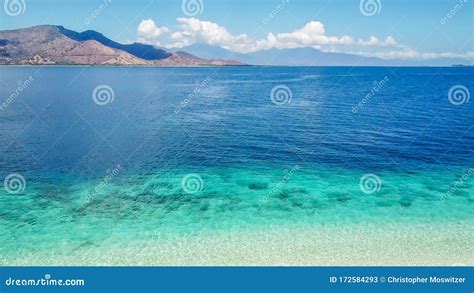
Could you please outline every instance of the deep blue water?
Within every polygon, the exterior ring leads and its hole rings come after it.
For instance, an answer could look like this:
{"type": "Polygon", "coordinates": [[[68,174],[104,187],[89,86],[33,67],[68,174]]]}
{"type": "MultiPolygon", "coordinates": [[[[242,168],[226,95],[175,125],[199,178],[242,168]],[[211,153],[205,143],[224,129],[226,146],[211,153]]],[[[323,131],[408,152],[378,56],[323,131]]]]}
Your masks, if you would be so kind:
{"type": "Polygon", "coordinates": [[[57,67],[0,68],[2,84],[1,97],[5,99],[16,90],[18,82],[33,77],[31,84],[0,113],[0,145],[2,153],[0,170],[7,173],[11,170],[26,172],[81,172],[102,174],[105,166],[121,164],[128,170],[161,167],[257,165],[287,163],[329,164],[338,167],[377,170],[409,170],[442,166],[472,166],[474,162],[474,105],[472,101],[456,107],[448,101],[448,91],[452,86],[463,85],[472,90],[474,73],[472,68],[354,68],[240,67],[218,68],[101,68],[88,67],[68,68],[57,67]],[[114,101],[104,106],[98,106],[93,102],[92,93],[95,87],[102,84],[111,86],[115,94],[114,101]],[[291,103],[276,106],[270,99],[271,88],[279,85],[287,86],[292,92],[291,103]],[[388,79],[376,93],[354,111],[354,109],[384,77],[388,79]]]}

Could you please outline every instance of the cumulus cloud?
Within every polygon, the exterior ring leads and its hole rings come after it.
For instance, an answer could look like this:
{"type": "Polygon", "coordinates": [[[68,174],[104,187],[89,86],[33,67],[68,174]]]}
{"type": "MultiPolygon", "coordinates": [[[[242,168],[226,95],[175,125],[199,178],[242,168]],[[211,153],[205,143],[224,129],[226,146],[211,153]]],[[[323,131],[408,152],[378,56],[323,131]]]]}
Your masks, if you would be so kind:
{"type": "Polygon", "coordinates": [[[420,53],[396,41],[394,37],[390,36],[383,38],[371,36],[367,39],[356,38],[348,35],[336,36],[331,36],[327,34],[323,23],[316,21],[310,21],[300,28],[290,32],[278,33],[269,32],[265,38],[258,39],[246,34],[233,34],[224,27],[214,22],[201,20],[194,18],[176,18],[177,24],[172,30],[165,27],[158,27],[152,19],[143,20],[137,28],[138,41],[150,44],[181,48],[196,43],[204,43],[219,46],[233,51],[246,53],[275,48],[291,48],[310,47],[333,52],[351,52],[366,56],[377,57],[385,59],[433,59],[442,57],[451,58],[457,57],[462,58],[474,58],[472,51],[465,54],[443,53],[420,53]]]}
{"type": "Polygon", "coordinates": [[[182,47],[196,43],[204,43],[223,47],[230,50],[242,52],[250,52],[274,48],[289,48],[308,47],[321,48],[325,46],[345,46],[349,45],[360,46],[395,46],[397,41],[391,36],[382,41],[375,37],[371,37],[367,40],[360,39],[356,40],[352,37],[346,35],[342,36],[327,36],[324,25],[318,21],[310,21],[301,28],[287,33],[268,33],[266,37],[260,40],[246,34],[241,34],[235,35],[231,33],[224,27],[216,23],[209,21],[205,21],[194,18],[177,18],[177,26],[175,30],[171,31],[165,27],[158,27],[153,20],[149,19],[142,21],[137,30],[139,41],[157,45],[164,44],[169,47],[182,47]]]}
{"type": "MultiPolygon", "coordinates": [[[[348,36],[343,36],[339,37],[326,35],[324,26],[321,22],[317,21],[311,21],[302,28],[294,31],[290,33],[283,33],[277,34],[274,38],[280,47],[307,47],[325,45],[345,45],[354,44],[353,38],[348,36]]],[[[267,41],[271,40],[267,36],[267,41]]]]}
{"type": "Polygon", "coordinates": [[[142,21],[139,25],[137,29],[137,33],[138,39],[139,42],[150,43],[157,45],[160,45],[159,38],[165,33],[169,32],[169,29],[166,27],[157,27],[156,23],[151,19],[147,19],[142,21]]]}
{"type": "Polygon", "coordinates": [[[215,23],[207,21],[203,21],[193,18],[178,18],[177,21],[179,24],[178,31],[172,33],[170,46],[175,47],[182,47],[199,42],[221,46],[228,49],[243,49],[247,46],[251,45],[252,40],[247,34],[233,35],[227,31],[227,29],[215,23]]]}
{"type": "Polygon", "coordinates": [[[358,45],[367,46],[376,46],[385,47],[392,46],[396,46],[398,45],[395,39],[391,36],[386,37],[384,40],[380,40],[374,36],[372,36],[367,40],[365,40],[359,39],[357,42],[358,45]]]}

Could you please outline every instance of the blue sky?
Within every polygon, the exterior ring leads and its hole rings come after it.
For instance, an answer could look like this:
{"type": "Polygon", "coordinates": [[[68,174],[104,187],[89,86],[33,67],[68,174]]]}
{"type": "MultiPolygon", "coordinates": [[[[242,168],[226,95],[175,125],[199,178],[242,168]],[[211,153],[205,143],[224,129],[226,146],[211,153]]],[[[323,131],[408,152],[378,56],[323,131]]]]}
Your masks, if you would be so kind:
{"type": "Polygon", "coordinates": [[[201,12],[195,15],[186,14],[182,8],[182,1],[178,0],[67,0],[3,0],[7,1],[24,1],[25,12],[15,16],[7,15],[5,8],[1,11],[0,29],[12,29],[41,24],[61,24],[68,28],[79,31],[91,29],[96,30],[117,41],[125,42],[140,41],[163,46],[181,46],[197,42],[205,42],[235,50],[249,51],[277,47],[293,47],[310,46],[328,51],[350,52],[368,54],[386,54],[390,57],[390,52],[401,52],[411,58],[426,58],[432,54],[471,54],[473,50],[473,32],[474,28],[473,13],[473,0],[361,0],[374,2],[377,6],[377,13],[370,16],[364,15],[359,0],[238,0],[183,0],[197,2],[201,12]],[[141,35],[137,30],[143,21],[149,21],[142,25],[141,35]],[[196,26],[203,27],[203,31],[195,31],[196,26]],[[194,23],[183,19],[194,19],[194,23]],[[244,43],[240,47],[234,43],[244,43]],[[306,38],[315,38],[308,42],[306,38]],[[387,37],[392,37],[385,43],[387,37]]]}

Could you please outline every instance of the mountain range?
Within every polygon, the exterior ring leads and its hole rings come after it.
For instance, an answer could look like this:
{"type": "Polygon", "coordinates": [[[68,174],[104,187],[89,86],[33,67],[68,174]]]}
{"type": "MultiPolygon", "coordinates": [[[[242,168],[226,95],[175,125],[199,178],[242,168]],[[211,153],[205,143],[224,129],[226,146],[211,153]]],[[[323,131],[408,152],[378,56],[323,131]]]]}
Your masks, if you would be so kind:
{"type": "Polygon", "coordinates": [[[386,60],[350,54],[325,52],[311,47],[286,49],[282,49],[274,48],[245,54],[235,52],[216,46],[198,43],[182,48],[173,48],[169,51],[185,51],[202,58],[210,58],[210,56],[221,59],[234,59],[247,64],[257,65],[278,66],[384,66],[387,64],[386,60]]]}
{"type": "Polygon", "coordinates": [[[152,46],[139,43],[127,44],[121,44],[111,40],[98,32],[89,30],[81,33],[66,29],[62,26],[41,25],[28,28],[0,31],[0,64],[39,65],[57,64],[80,65],[131,65],[154,66],[209,66],[232,65],[244,65],[240,62],[229,60],[219,60],[215,59],[209,60],[197,57],[182,51],[170,52],[152,46]]]}
{"type": "Polygon", "coordinates": [[[67,29],[62,26],[42,25],[28,28],[0,31],[0,64],[28,64],[32,65],[47,64],[107,65],[165,66],[217,66],[240,65],[293,66],[431,66],[435,65],[444,66],[449,66],[453,64],[466,64],[466,60],[442,58],[422,61],[388,60],[372,57],[366,57],[354,54],[326,52],[310,47],[301,48],[281,49],[275,48],[248,53],[234,52],[218,46],[200,43],[193,44],[182,48],[164,48],[140,43],[122,44],[109,39],[99,32],[91,30],[80,32],[67,29]]]}
{"type": "Polygon", "coordinates": [[[461,64],[470,66],[474,65],[472,60],[467,60],[463,58],[436,58],[421,60],[391,59],[390,60],[372,57],[367,57],[354,54],[326,52],[310,47],[283,49],[275,48],[248,53],[241,53],[235,52],[216,46],[201,43],[197,43],[181,48],[165,49],[172,52],[181,50],[202,58],[210,58],[229,59],[237,60],[247,64],[273,66],[450,66],[454,64],[461,64]]]}

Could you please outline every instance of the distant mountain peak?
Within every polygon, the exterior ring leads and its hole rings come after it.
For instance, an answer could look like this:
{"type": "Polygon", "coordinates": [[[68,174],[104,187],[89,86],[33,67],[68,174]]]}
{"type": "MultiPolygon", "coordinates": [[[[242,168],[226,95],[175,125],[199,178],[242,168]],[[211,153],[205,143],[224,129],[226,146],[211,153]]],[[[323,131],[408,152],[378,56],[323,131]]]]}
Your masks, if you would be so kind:
{"type": "Polygon", "coordinates": [[[60,32],[70,38],[77,41],[81,41],[94,40],[106,46],[124,51],[144,60],[159,60],[167,58],[171,56],[171,54],[161,49],[157,49],[151,45],[147,45],[138,43],[128,44],[123,44],[113,41],[102,34],[98,32],[93,30],[89,30],[82,32],[77,32],[60,27],[60,32]]]}
{"type": "Polygon", "coordinates": [[[237,62],[232,62],[208,60],[186,53],[176,54],[150,45],[138,43],[122,44],[109,39],[101,33],[93,30],[78,32],[68,29],[61,25],[40,25],[28,28],[0,31],[0,64],[76,64],[99,65],[149,65],[189,66],[212,65],[241,65],[237,62]]]}

